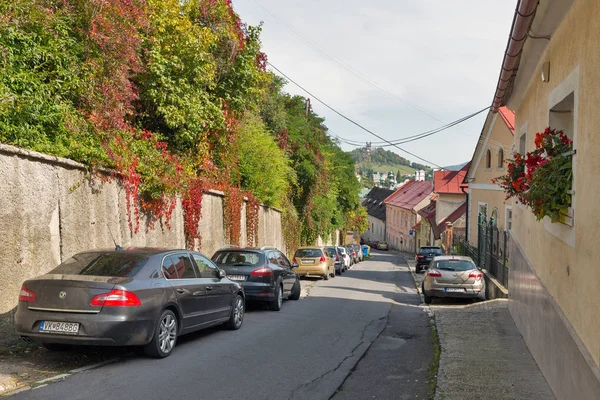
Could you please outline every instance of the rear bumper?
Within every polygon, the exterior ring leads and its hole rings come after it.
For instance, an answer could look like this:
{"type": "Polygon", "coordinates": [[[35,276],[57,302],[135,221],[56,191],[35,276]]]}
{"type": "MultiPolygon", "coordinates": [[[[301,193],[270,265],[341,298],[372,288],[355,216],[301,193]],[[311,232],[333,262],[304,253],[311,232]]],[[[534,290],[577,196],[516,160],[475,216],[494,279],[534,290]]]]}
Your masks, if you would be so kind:
{"type": "Polygon", "coordinates": [[[155,327],[155,319],[142,319],[128,320],[127,317],[115,315],[63,313],[57,312],[32,311],[19,307],[15,316],[15,326],[19,335],[29,337],[42,342],[81,345],[94,345],[117,346],[142,345],[147,344],[152,338],[155,327]],[[74,322],[79,323],[79,332],[75,335],[41,332],[39,329],[41,321],[74,322]]]}
{"type": "Polygon", "coordinates": [[[344,265],[343,263],[339,262],[340,263],[335,263],[334,266],[336,271],[340,271],[341,270],[343,265],[344,265]]]}
{"type": "Polygon", "coordinates": [[[270,283],[254,282],[243,282],[242,285],[247,300],[256,301],[270,301],[276,299],[276,294],[274,286],[270,283]]]}
{"type": "Polygon", "coordinates": [[[448,292],[443,288],[429,289],[424,291],[426,295],[430,297],[443,298],[474,298],[481,294],[480,293],[485,291],[484,286],[480,289],[465,289],[464,292],[448,292]]]}
{"type": "Polygon", "coordinates": [[[322,276],[328,273],[328,266],[325,264],[317,264],[315,265],[302,265],[295,269],[295,270],[299,276],[322,276]]]}

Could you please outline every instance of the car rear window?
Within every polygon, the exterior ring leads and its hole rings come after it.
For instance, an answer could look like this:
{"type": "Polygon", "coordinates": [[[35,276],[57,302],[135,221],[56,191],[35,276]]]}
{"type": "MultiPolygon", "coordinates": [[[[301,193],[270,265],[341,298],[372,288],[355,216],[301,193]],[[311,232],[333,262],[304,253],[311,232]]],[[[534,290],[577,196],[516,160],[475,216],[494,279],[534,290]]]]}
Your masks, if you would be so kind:
{"type": "Polygon", "coordinates": [[[443,253],[441,249],[442,248],[432,247],[421,247],[419,251],[421,253],[429,253],[442,255],[443,253]]]}
{"type": "Polygon", "coordinates": [[[294,257],[307,258],[317,258],[323,256],[321,249],[299,249],[295,252],[294,257]]]}
{"type": "Polygon", "coordinates": [[[149,258],[140,254],[121,252],[111,252],[109,253],[80,253],[65,261],[49,273],[53,274],[80,275],[98,276],[111,277],[133,277],[141,270],[149,258]]]}
{"type": "Polygon", "coordinates": [[[332,247],[327,247],[326,250],[328,254],[329,257],[334,258],[336,257],[337,253],[336,249],[332,247]]]}
{"type": "Polygon", "coordinates": [[[222,252],[218,253],[214,256],[212,261],[217,264],[224,265],[251,266],[256,266],[262,264],[260,254],[255,252],[230,251],[232,252],[222,252]]]}
{"type": "Polygon", "coordinates": [[[442,270],[459,271],[465,271],[472,270],[476,268],[475,264],[469,261],[463,260],[441,260],[436,262],[435,263],[434,268],[442,270]]]}

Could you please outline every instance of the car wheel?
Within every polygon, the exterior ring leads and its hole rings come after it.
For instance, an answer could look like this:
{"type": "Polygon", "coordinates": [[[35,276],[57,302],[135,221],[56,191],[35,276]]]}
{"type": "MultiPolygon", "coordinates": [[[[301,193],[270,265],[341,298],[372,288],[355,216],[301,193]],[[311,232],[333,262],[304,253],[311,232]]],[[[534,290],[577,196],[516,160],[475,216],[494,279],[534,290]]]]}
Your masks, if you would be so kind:
{"type": "Polygon", "coordinates": [[[329,273],[328,270],[325,274],[324,276],[323,274],[323,280],[329,280],[329,273]]]}
{"type": "Polygon", "coordinates": [[[292,288],[292,290],[291,294],[288,298],[288,299],[293,300],[297,300],[300,298],[301,292],[301,285],[299,280],[297,279],[292,288]]]}
{"type": "Polygon", "coordinates": [[[225,324],[226,328],[232,330],[236,330],[240,328],[242,324],[244,317],[244,301],[243,297],[239,294],[237,294],[231,312],[230,318],[225,324]]]}
{"type": "Polygon", "coordinates": [[[281,308],[283,301],[283,287],[281,283],[278,283],[278,287],[276,295],[276,297],[270,304],[270,309],[273,311],[279,311],[281,308]]]}
{"type": "Polygon", "coordinates": [[[163,311],[159,319],[152,339],[144,348],[147,355],[157,358],[163,358],[169,356],[176,344],[178,331],[178,323],[176,315],[169,309],[163,311]]]}
{"type": "Polygon", "coordinates": [[[335,278],[336,277],[336,273],[335,268],[334,266],[332,273],[330,274],[331,278],[335,278]]]}
{"type": "Polygon", "coordinates": [[[486,299],[486,295],[485,290],[483,290],[477,295],[476,300],[477,301],[485,301],[486,299]]]}
{"type": "Polygon", "coordinates": [[[415,273],[420,273],[421,271],[421,267],[418,265],[416,265],[415,269],[415,273]]]}
{"type": "Polygon", "coordinates": [[[73,349],[72,345],[56,343],[42,343],[43,347],[50,351],[57,351],[55,352],[62,351],[68,351],[73,349]]]}

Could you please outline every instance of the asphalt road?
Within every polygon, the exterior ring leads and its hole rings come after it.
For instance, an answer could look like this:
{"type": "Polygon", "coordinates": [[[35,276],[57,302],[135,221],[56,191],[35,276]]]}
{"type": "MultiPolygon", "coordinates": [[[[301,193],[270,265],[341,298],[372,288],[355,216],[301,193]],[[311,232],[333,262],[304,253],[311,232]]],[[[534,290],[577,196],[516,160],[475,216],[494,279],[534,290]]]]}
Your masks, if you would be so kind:
{"type": "Polygon", "coordinates": [[[299,301],[286,301],[280,312],[269,311],[264,308],[250,306],[241,329],[237,331],[211,329],[181,338],[172,355],[165,359],[159,360],[133,355],[126,356],[116,363],[70,376],[65,380],[15,395],[13,399],[146,399],[318,399],[427,398],[428,384],[427,379],[428,367],[433,357],[428,315],[423,308],[403,258],[397,253],[382,252],[355,266],[343,275],[327,281],[317,280],[303,280],[304,295],[299,301]]]}

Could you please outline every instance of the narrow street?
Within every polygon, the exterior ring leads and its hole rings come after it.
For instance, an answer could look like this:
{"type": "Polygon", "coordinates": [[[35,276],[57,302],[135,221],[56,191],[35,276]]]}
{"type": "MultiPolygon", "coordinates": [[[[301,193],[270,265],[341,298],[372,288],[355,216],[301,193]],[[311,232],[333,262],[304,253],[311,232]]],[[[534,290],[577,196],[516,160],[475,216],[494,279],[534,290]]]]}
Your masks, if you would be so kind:
{"type": "Polygon", "coordinates": [[[419,306],[421,302],[403,258],[396,252],[381,252],[354,267],[343,275],[330,280],[303,280],[303,297],[298,301],[287,301],[280,312],[273,312],[250,304],[242,329],[235,331],[212,329],[181,338],[173,354],[166,359],[158,360],[132,355],[125,356],[118,362],[93,370],[73,375],[62,381],[15,395],[13,399],[104,399],[110,396],[132,399],[200,398],[211,399],[368,399],[374,398],[427,399],[429,395],[428,373],[433,356],[428,314],[419,306]]]}

